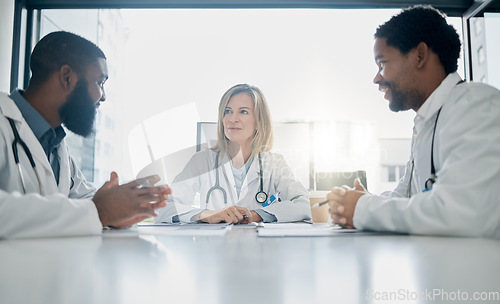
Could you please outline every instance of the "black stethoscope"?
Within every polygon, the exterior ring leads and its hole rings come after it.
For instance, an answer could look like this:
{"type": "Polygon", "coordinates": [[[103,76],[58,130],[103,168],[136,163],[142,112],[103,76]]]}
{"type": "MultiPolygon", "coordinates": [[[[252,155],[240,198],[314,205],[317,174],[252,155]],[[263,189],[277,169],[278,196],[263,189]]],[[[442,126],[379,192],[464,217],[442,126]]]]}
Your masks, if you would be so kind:
{"type": "Polygon", "coordinates": [[[437,178],[436,171],[434,164],[433,154],[435,137],[436,128],[440,113],[442,109],[442,107],[438,110],[434,126],[432,139],[431,150],[431,174],[429,178],[425,181],[425,189],[422,191],[424,192],[428,191],[432,189],[433,185],[436,181],[437,178]]]}
{"type": "MultiPolygon", "coordinates": [[[[435,134],[437,126],[437,124],[440,114],[442,107],[438,110],[436,117],[433,131],[431,147],[431,173],[430,177],[426,180],[424,184],[425,188],[423,191],[424,192],[430,191],[432,188],[437,179],[436,171],[434,163],[433,152],[434,148],[435,134]]],[[[412,159],[412,167],[407,195],[409,197],[411,197],[411,185],[414,167],[414,162],[412,159]]],[[[456,85],[458,85],[465,82],[464,80],[460,80],[456,85]]]]}
{"type": "MultiPolygon", "coordinates": [[[[434,146],[435,134],[437,124],[442,107],[438,110],[434,126],[432,139],[431,150],[431,174],[429,178],[425,181],[425,188],[422,192],[426,192],[432,189],[433,184],[435,183],[437,178],[436,171],[434,164],[433,155],[434,146]]],[[[412,160],[412,166],[410,175],[410,179],[408,184],[407,193],[407,197],[411,197],[412,184],[414,167],[414,160],[412,160]]]]}
{"type": "MultiPolygon", "coordinates": [[[[208,206],[210,196],[214,190],[219,190],[222,192],[224,200],[224,204],[227,205],[227,194],[225,190],[220,186],[219,181],[219,158],[220,152],[217,152],[216,156],[215,163],[216,178],[215,185],[208,190],[206,197],[206,206],[208,206]]],[[[260,151],[258,157],[259,162],[259,166],[260,190],[255,196],[256,201],[261,204],[265,203],[268,199],[268,194],[263,191],[263,174],[261,158],[260,151]]]]}
{"type": "Polygon", "coordinates": [[[9,117],[7,117],[11,126],[14,135],[14,139],[12,144],[12,148],[15,162],[17,166],[19,173],[24,194],[26,191],[26,184],[24,178],[23,172],[21,167],[19,155],[18,146],[19,144],[23,148],[34,171],[39,185],[39,191],[42,196],[43,194],[42,184],[38,173],[36,169],[36,164],[34,160],[31,152],[25,142],[21,139],[13,119],[9,117]]]}

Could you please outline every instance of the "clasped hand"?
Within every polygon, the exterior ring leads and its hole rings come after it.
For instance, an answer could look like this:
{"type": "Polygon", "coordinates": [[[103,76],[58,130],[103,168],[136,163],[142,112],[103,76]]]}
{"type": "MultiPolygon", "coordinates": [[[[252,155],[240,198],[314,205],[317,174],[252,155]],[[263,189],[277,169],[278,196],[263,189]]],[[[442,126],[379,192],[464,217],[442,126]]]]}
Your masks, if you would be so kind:
{"type": "Polygon", "coordinates": [[[353,220],[354,210],[358,200],[364,194],[368,193],[365,187],[361,183],[358,177],[354,182],[354,187],[349,187],[345,185],[341,187],[334,187],[330,193],[328,193],[327,198],[329,202],[329,212],[331,216],[333,223],[337,224],[345,228],[349,228],[350,229],[354,228],[353,220]]]}

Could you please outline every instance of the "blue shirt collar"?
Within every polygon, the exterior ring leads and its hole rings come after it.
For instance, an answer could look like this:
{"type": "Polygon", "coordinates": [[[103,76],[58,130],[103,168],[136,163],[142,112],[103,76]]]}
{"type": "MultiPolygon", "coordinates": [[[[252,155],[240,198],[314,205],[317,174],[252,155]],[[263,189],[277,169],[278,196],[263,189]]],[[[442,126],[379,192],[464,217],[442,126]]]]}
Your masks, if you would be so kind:
{"type": "Polygon", "coordinates": [[[62,141],[66,134],[63,128],[59,125],[56,129],[52,129],[50,125],[41,115],[22,95],[24,91],[17,89],[11,93],[10,97],[19,109],[24,118],[44,149],[46,154],[48,155],[54,147],[58,145],[62,141]]]}
{"type": "Polygon", "coordinates": [[[10,98],[14,101],[16,105],[19,109],[22,115],[39,141],[48,130],[52,129],[50,125],[40,114],[22,95],[23,91],[16,89],[11,93],[10,98]]]}

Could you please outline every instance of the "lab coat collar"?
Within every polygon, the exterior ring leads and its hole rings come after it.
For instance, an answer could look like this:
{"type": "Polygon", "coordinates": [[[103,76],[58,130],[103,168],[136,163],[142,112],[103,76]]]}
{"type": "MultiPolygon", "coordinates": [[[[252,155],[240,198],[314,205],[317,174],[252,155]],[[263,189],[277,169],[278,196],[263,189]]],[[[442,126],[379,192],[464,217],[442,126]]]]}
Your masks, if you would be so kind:
{"type": "MultiPolygon", "coordinates": [[[[246,175],[244,180],[243,185],[245,185],[250,182],[259,177],[259,169],[260,169],[258,156],[254,156],[252,163],[246,175]]],[[[229,177],[230,181],[234,184],[234,178],[232,172],[231,165],[231,161],[229,155],[225,153],[219,157],[220,161],[221,167],[224,167],[224,169],[229,177]]],[[[264,156],[261,152],[262,161],[264,161],[264,156]]]]}
{"type": "MultiPolygon", "coordinates": [[[[258,156],[255,156],[249,169],[242,184],[240,195],[241,198],[246,196],[248,192],[248,185],[252,182],[259,178],[259,170],[260,166],[259,165],[258,156]]],[[[231,186],[232,186],[230,190],[232,196],[237,197],[236,188],[235,189],[236,184],[234,178],[231,167],[230,156],[226,153],[220,156],[221,167],[224,168],[224,173],[228,180],[231,186]]]]}
{"type": "Polygon", "coordinates": [[[457,84],[461,79],[458,73],[454,72],[449,74],[433,92],[419,109],[417,112],[417,116],[426,121],[430,119],[435,116],[435,115],[443,105],[447,99],[452,90],[457,84]]]}
{"type": "Polygon", "coordinates": [[[0,112],[5,116],[11,118],[17,122],[19,122],[23,121],[23,118],[21,113],[17,107],[14,102],[9,96],[7,93],[2,92],[0,96],[0,112]]]}
{"type": "Polygon", "coordinates": [[[10,97],[15,103],[24,118],[39,141],[41,141],[42,136],[43,136],[53,128],[50,125],[42,116],[24,97],[21,90],[15,89],[10,95],[10,97]]]}

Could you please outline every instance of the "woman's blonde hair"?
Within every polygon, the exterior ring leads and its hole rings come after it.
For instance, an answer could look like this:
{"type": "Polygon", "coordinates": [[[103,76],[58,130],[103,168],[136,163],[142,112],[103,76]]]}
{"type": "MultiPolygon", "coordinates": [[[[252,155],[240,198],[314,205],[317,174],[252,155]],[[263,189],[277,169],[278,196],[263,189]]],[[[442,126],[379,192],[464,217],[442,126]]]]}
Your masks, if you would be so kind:
{"type": "Polygon", "coordinates": [[[251,157],[252,157],[260,152],[266,152],[271,150],[273,143],[273,133],[271,117],[267,102],[261,90],[254,86],[246,84],[237,84],[226,91],[220,101],[218,110],[217,133],[217,144],[212,149],[213,151],[223,153],[228,152],[229,140],[225,135],[223,121],[226,107],[232,97],[238,94],[243,93],[251,97],[254,103],[254,113],[257,124],[257,129],[254,137],[252,141],[252,148],[251,157]]]}

